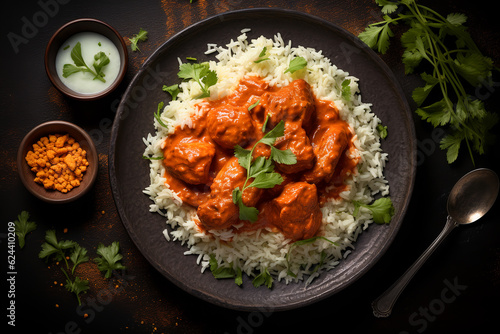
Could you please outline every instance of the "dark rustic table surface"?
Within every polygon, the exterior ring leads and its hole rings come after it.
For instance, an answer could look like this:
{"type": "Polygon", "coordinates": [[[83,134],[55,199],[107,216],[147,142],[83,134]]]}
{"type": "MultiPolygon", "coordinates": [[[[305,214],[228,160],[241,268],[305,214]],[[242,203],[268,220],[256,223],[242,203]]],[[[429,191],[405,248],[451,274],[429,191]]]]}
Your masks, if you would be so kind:
{"type": "MultiPolygon", "coordinates": [[[[417,274],[400,297],[391,316],[380,320],[373,316],[370,303],[402,274],[439,234],[446,220],[446,201],[453,184],[464,174],[477,167],[488,167],[498,172],[498,142],[486,156],[476,156],[475,168],[465,152],[452,166],[447,164],[444,152],[439,149],[432,127],[414,115],[418,146],[416,183],[406,217],[392,245],[368,273],[339,293],[312,305],[290,311],[274,312],[270,309],[248,312],[225,309],[200,300],[178,288],[157,272],[144,258],[129,237],[116,210],[109,181],[108,160],[111,125],[122,94],[141,65],[159,46],[179,31],[200,20],[229,11],[253,7],[280,7],[308,13],[329,21],[357,35],[370,23],[380,20],[380,8],[370,0],[319,0],[275,1],[209,0],[98,1],[40,0],[36,1],[11,1],[3,11],[1,23],[2,38],[0,94],[0,214],[2,226],[0,233],[2,271],[5,277],[2,286],[2,327],[14,319],[15,326],[8,325],[9,332],[62,333],[292,333],[323,330],[329,332],[374,333],[455,333],[495,327],[500,309],[500,213],[497,204],[480,222],[454,230],[417,274]],[[53,33],[66,22],[83,17],[93,17],[111,24],[125,37],[131,37],[144,27],[149,33],[149,39],[140,45],[141,52],[129,52],[130,62],[127,74],[120,88],[110,96],[96,102],[83,103],[65,98],[52,86],[45,73],[43,58],[46,45],[53,33]],[[24,135],[35,126],[48,120],[66,120],[81,126],[93,137],[99,156],[99,171],[95,185],[89,194],[70,204],[51,205],[37,199],[23,187],[16,166],[17,149],[24,135]],[[82,306],[78,307],[77,299],[63,287],[65,279],[57,264],[47,263],[37,257],[47,229],[54,229],[61,239],[73,240],[88,249],[92,259],[98,244],[119,241],[126,269],[107,281],[90,261],[77,268],[77,274],[90,281],[90,290],[82,296],[82,306]],[[25,248],[16,247],[14,275],[8,267],[8,226],[22,210],[28,211],[39,227],[27,236],[25,248]],[[8,34],[21,37],[22,42],[12,44],[8,34]]],[[[467,25],[480,50],[498,65],[500,61],[500,26],[494,10],[477,2],[444,0],[440,1],[421,1],[442,13],[461,12],[468,16],[467,25]]],[[[395,74],[412,109],[416,107],[411,98],[411,91],[421,83],[418,75],[405,75],[401,60],[402,48],[396,38],[389,52],[381,57],[395,74]]],[[[488,110],[497,111],[500,106],[499,77],[494,75],[494,84],[481,94],[488,110]]]]}

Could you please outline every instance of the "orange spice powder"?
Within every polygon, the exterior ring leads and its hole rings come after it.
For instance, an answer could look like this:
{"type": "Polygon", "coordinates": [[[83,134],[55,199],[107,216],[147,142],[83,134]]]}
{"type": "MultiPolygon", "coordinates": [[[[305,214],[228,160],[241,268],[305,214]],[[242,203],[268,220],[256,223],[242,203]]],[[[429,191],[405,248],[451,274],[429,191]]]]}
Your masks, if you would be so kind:
{"type": "Polygon", "coordinates": [[[25,158],[26,161],[36,175],[34,181],[42,185],[47,189],[55,190],[66,193],[74,188],[79,186],[83,178],[83,175],[89,164],[86,158],[86,153],[74,139],[67,134],[55,134],[40,138],[33,146],[33,150],[29,151],[25,158]]]}

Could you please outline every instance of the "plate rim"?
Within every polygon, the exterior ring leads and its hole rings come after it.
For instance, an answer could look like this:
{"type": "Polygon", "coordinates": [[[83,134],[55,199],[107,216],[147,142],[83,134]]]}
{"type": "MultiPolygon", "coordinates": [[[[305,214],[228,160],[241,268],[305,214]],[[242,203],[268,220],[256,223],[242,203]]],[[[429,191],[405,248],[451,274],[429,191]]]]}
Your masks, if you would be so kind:
{"type": "MultiPolygon", "coordinates": [[[[239,304],[228,302],[214,294],[203,291],[194,290],[173,277],[169,272],[148,253],[143,251],[142,242],[132,228],[123,209],[123,203],[119,192],[115,169],[115,146],[119,130],[120,117],[123,112],[125,101],[132,88],[146,69],[170,44],[174,44],[185,35],[189,34],[191,30],[210,24],[217,20],[224,21],[225,16],[231,20],[235,17],[249,13],[255,15],[261,13],[265,15],[278,14],[299,17],[328,28],[335,31],[351,41],[369,55],[371,60],[375,61],[383,71],[392,85],[399,98],[405,113],[408,124],[409,136],[412,140],[411,147],[410,176],[406,195],[401,202],[399,213],[400,220],[396,227],[390,230],[384,245],[379,250],[369,263],[349,278],[346,283],[336,289],[330,290],[318,295],[277,306],[273,305],[273,311],[284,311],[307,306],[332,296],[351,285],[370,270],[386,252],[393,242],[404,220],[413,192],[416,176],[417,144],[415,127],[411,110],[401,85],[392,71],[384,61],[371,49],[356,36],[340,26],[317,16],[291,9],[277,8],[255,7],[235,10],[213,15],[190,25],[173,35],[159,46],[143,63],[128,85],[121,99],[115,115],[111,131],[108,168],[112,193],[116,208],[122,222],[130,237],[139,251],[151,265],[172,283],[190,294],[207,302],[230,309],[248,311],[262,310],[263,305],[250,305],[244,301],[239,304]]],[[[303,281],[296,284],[304,284],[303,281]]]]}

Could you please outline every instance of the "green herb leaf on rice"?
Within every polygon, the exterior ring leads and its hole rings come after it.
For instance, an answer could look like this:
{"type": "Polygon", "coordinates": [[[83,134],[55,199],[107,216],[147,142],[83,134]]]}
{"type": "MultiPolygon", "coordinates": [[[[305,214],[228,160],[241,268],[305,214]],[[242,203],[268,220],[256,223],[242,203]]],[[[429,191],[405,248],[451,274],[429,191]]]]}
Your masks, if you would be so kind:
{"type": "Polygon", "coordinates": [[[242,277],[242,271],[238,266],[235,270],[233,267],[224,266],[220,267],[216,259],[214,254],[211,254],[209,260],[210,269],[213,275],[217,279],[221,279],[234,278],[236,285],[241,286],[243,282],[242,277]]]}
{"type": "Polygon", "coordinates": [[[341,92],[342,97],[344,100],[349,101],[351,97],[351,92],[350,85],[351,81],[350,79],[346,79],[342,81],[341,86],[341,92]]]}
{"type": "Polygon", "coordinates": [[[395,212],[395,209],[393,205],[392,200],[388,197],[383,197],[376,200],[371,204],[364,204],[358,201],[353,201],[355,208],[353,214],[354,218],[358,216],[360,208],[362,207],[367,209],[371,212],[374,222],[378,224],[389,224],[395,212]]]}
{"type": "Polygon", "coordinates": [[[274,279],[267,269],[268,268],[264,268],[252,281],[252,283],[254,287],[258,287],[264,284],[267,288],[271,289],[273,284],[274,279]]]}
{"type": "Polygon", "coordinates": [[[169,129],[168,128],[168,127],[161,119],[161,113],[163,112],[164,102],[162,101],[163,102],[159,102],[158,104],[156,113],[154,113],[154,116],[158,123],[165,128],[169,129]]]}
{"type": "Polygon", "coordinates": [[[303,69],[307,66],[307,61],[302,57],[295,57],[290,61],[289,66],[285,72],[283,73],[287,73],[289,72],[292,74],[297,71],[303,69]]]}
{"type": "Polygon", "coordinates": [[[267,51],[267,47],[263,47],[263,49],[259,55],[258,57],[260,57],[255,61],[253,62],[255,63],[259,63],[270,59],[267,57],[265,57],[267,51]]]}
{"type": "Polygon", "coordinates": [[[217,83],[218,78],[216,72],[209,69],[209,64],[205,62],[206,63],[182,63],[179,67],[178,77],[182,79],[189,80],[193,80],[197,82],[202,90],[202,94],[195,98],[198,99],[208,97],[210,96],[209,88],[217,83]]]}

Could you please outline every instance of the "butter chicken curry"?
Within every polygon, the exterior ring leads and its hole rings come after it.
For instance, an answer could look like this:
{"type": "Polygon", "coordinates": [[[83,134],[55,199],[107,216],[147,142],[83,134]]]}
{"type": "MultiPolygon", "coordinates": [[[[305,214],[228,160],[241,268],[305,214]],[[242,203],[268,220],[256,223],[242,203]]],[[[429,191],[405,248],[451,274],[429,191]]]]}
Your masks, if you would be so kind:
{"type": "MultiPolygon", "coordinates": [[[[353,148],[351,131],[347,123],[341,119],[333,102],[315,98],[310,85],[300,78],[281,88],[272,87],[260,77],[248,77],[241,80],[238,86],[232,94],[215,101],[208,101],[208,107],[203,106],[201,114],[193,117],[192,127],[178,127],[167,138],[164,145],[164,160],[166,183],[185,203],[197,208],[198,226],[206,231],[230,228],[238,224],[236,231],[245,231],[266,227],[279,231],[293,241],[311,238],[318,233],[322,219],[320,205],[329,198],[334,197],[347,188],[343,181],[355,170],[359,158],[344,153],[353,148]],[[243,191],[242,200],[246,206],[258,208],[259,213],[257,222],[244,221],[241,228],[237,205],[233,203],[232,192],[237,187],[241,188],[246,179],[246,169],[241,166],[234,154],[234,148],[237,144],[244,148],[250,148],[265,135],[263,130],[268,131],[281,121],[285,123],[284,136],[277,139],[274,146],[281,150],[291,149],[297,160],[294,165],[276,164],[276,171],[282,175],[283,182],[270,189],[248,187],[243,191]],[[252,109],[248,107],[258,102],[252,109]]],[[[269,146],[258,144],[252,157],[269,157],[270,150],[269,146]]]]}

